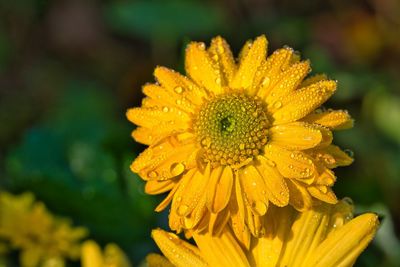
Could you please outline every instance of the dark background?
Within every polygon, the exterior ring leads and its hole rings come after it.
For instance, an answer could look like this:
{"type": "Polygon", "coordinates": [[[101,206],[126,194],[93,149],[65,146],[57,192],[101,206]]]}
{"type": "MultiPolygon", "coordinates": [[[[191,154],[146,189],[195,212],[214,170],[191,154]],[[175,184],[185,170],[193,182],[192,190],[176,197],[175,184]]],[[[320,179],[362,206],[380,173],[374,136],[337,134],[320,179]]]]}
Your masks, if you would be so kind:
{"type": "MultiPolygon", "coordinates": [[[[376,211],[385,218],[375,241],[358,260],[357,266],[400,266],[400,208],[400,2],[396,0],[266,1],[257,0],[183,1],[130,1],[126,0],[90,1],[0,0],[0,183],[3,189],[15,193],[30,191],[49,208],[52,213],[73,219],[74,224],[89,227],[91,238],[102,244],[114,242],[121,246],[136,266],[149,251],[157,251],[150,237],[150,229],[159,226],[167,229],[166,214],[155,214],[152,210],[161,198],[143,195],[143,181],[129,171],[129,164],[144,147],[135,143],[129,136],[134,127],[124,118],[127,107],[140,105],[142,84],[153,81],[152,72],[157,64],[183,71],[184,46],[193,39],[208,43],[213,36],[220,35],[227,39],[236,55],[247,39],[266,34],[270,44],[269,51],[288,45],[301,52],[302,57],[312,60],[313,73],[325,73],[331,78],[339,80],[338,90],[326,107],[348,109],[355,119],[354,129],[335,133],[335,143],[354,152],[355,162],[349,167],[337,169],[338,180],[334,188],[339,197],[351,196],[357,206],[357,212],[376,211]]],[[[11,254],[11,263],[16,261],[11,254]]]]}

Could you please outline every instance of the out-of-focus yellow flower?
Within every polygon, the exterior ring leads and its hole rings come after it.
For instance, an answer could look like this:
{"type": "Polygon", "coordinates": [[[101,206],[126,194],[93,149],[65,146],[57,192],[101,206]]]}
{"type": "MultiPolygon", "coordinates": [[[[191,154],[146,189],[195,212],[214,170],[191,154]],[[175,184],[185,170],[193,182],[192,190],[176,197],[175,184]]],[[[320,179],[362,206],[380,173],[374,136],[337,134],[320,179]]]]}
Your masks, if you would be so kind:
{"type": "MultiPolygon", "coordinates": [[[[352,216],[353,207],[346,198],[335,205],[324,203],[310,210],[301,213],[296,211],[292,207],[278,208],[274,207],[268,210],[272,213],[262,223],[267,224],[269,229],[263,237],[252,237],[250,250],[243,249],[233,234],[229,226],[225,227],[219,236],[214,236],[209,233],[192,233],[197,247],[190,244],[178,238],[175,234],[169,233],[159,229],[153,230],[152,235],[158,246],[171,263],[179,267],[196,266],[214,266],[223,267],[258,266],[321,267],[352,266],[361,252],[365,249],[374,236],[379,224],[377,214],[367,213],[354,218],[352,216]]],[[[148,262],[149,267],[162,266],[170,266],[159,261],[148,262]]]]}
{"type": "Polygon", "coordinates": [[[245,245],[249,245],[250,235],[259,236],[264,232],[261,221],[271,204],[282,207],[289,204],[301,211],[309,209],[315,199],[330,203],[336,203],[337,199],[331,188],[336,178],[331,169],[352,163],[352,158],[332,144],[332,130],[351,127],[353,122],[347,112],[342,110],[315,110],[336,91],[336,81],[329,80],[322,74],[304,80],[310,71],[310,61],[300,61],[300,56],[288,47],[277,50],[266,59],[267,39],[263,35],[244,45],[237,64],[224,38],[218,37],[213,39],[209,48],[203,43],[191,42],[186,49],[186,67],[187,77],[164,67],[156,67],[154,74],[158,83],[145,85],[142,90],[146,96],[140,108],[133,108],[127,111],[128,119],[139,126],[132,134],[135,140],[150,146],[131,164],[131,169],[147,181],[145,191],[149,194],[158,194],[170,191],[169,196],[155,209],[160,212],[172,201],[169,223],[172,230],[195,229],[219,233],[229,219],[235,233],[245,245]]]}
{"type": "Polygon", "coordinates": [[[129,267],[131,266],[128,259],[124,253],[117,245],[113,244],[109,244],[105,246],[104,253],[101,250],[101,249],[97,243],[93,241],[89,240],[84,242],[82,246],[82,258],[81,256],[82,267],[129,267]]]}
{"type": "Polygon", "coordinates": [[[20,262],[22,267],[48,266],[59,267],[64,266],[64,258],[76,260],[80,255],[80,240],[87,235],[87,230],[82,227],[73,228],[68,220],[55,217],[48,211],[43,203],[39,202],[35,202],[34,196],[30,193],[26,193],[16,196],[6,192],[0,192],[0,238],[5,241],[10,248],[20,250],[20,262]]]}

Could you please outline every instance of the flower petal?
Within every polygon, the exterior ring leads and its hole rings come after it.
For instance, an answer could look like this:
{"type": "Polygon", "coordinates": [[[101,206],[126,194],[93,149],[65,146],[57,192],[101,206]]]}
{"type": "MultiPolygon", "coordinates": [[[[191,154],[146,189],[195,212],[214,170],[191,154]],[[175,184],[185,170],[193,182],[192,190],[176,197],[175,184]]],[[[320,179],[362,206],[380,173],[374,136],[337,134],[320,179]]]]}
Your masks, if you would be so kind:
{"type": "Polygon", "coordinates": [[[207,206],[210,211],[214,213],[217,213],[223,210],[227,205],[231,196],[232,189],[233,185],[233,173],[232,169],[228,166],[226,167],[220,166],[215,169],[211,171],[210,181],[209,182],[207,192],[207,206]]]}
{"type": "Polygon", "coordinates": [[[343,110],[326,110],[328,111],[320,112],[314,112],[308,115],[301,120],[311,123],[316,123],[329,128],[332,129],[339,130],[351,128],[353,127],[354,121],[348,113],[347,111],[343,110]]]}
{"type": "Polygon", "coordinates": [[[258,163],[256,167],[258,171],[264,180],[268,198],[271,202],[280,207],[286,206],[289,201],[289,191],[285,182],[282,176],[276,168],[269,165],[271,164],[269,160],[262,156],[257,156],[258,163]]]}
{"type": "MultiPolygon", "coordinates": [[[[174,265],[165,257],[161,255],[155,253],[151,253],[146,256],[146,261],[147,267],[174,267],[174,265]]],[[[100,266],[102,265],[97,265],[100,266]]]]}
{"type": "Polygon", "coordinates": [[[186,50],[185,67],[188,74],[198,85],[203,87],[215,94],[219,94],[223,93],[221,72],[219,70],[217,63],[214,63],[205,49],[205,43],[200,43],[192,42],[187,46],[186,50]]]}
{"type": "Polygon", "coordinates": [[[260,68],[259,75],[256,75],[254,85],[252,89],[260,97],[264,99],[271,91],[273,87],[280,78],[282,73],[290,66],[291,60],[293,56],[293,49],[289,48],[290,47],[287,47],[274,51],[272,55],[268,57],[264,63],[260,68]]]}
{"type": "Polygon", "coordinates": [[[151,108],[132,108],[127,111],[126,115],[129,120],[135,124],[141,126],[149,128],[160,125],[160,123],[170,124],[174,125],[176,129],[188,129],[189,127],[190,117],[186,113],[182,112],[179,113],[179,111],[173,108],[165,107],[165,109],[151,108]]]}
{"type": "Polygon", "coordinates": [[[177,183],[177,181],[173,180],[160,181],[156,180],[149,180],[151,181],[147,181],[145,187],[145,193],[147,194],[154,195],[163,193],[171,190],[177,183]]]}
{"type": "Polygon", "coordinates": [[[200,233],[194,232],[193,237],[202,254],[206,259],[209,266],[232,267],[232,266],[239,267],[246,266],[250,267],[245,254],[228,227],[225,227],[222,232],[220,236],[214,236],[208,232],[204,233],[200,233]]]}
{"type": "Polygon", "coordinates": [[[318,199],[327,203],[334,204],[336,204],[338,201],[335,194],[333,192],[330,188],[331,187],[321,186],[311,186],[307,187],[308,192],[314,197],[318,199]]]}
{"type": "Polygon", "coordinates": [[[286,124],[273,126],[269,130],[269,136],[271,144],[278,145],[287,149],[292,150],[303,150],[315,147],[322,141],[322,135],[320,130],[316,127],[310,124],[301,122],[295,122],[286,124]]]}
{"type": "Polygon", "coordinates": [[[163,253],[171,262],[174,266],[181,267],[196,266],[194,267],[209,266],[205,261],[200,255],[198,248],[180,239],[175,234],[164,231],[160,229],[156,229],[152,231],[152,237],[155,241],[160,249],[163,253]]]}
{"type": "Polygon", "coordinates": [[[304,264],[304,266],[311,266],[309,267],[317,266],[332,267],[341,266],[351,266],[356,259],[371,241],[377,231],[379,224],[378,216],[376,214],[366,213],[355,218],[329,235],[317,248],[304,264]]]}
{"type": "Polygon", "coordinates": [[[299,185],[298,182],[294,181],[290,179],[287,179],[286,181],[289,191],[289,203],[297,210],[302,212],[308,210],[312,205],[312,199],[310,195],[304,186],[299,185]]]}
{"type": "Polygon", "coordinates": [[[224,76],[224,80],[226,80],[228,85],[232,80],[236,72],[236,66],[235,61],[228,43],[221,37],[219,36],[212,39],[211,44],[209,50],[212,59],[219,63],[220,70],[221,70],[224,76]]]}
{"type": "Polygon", "coordinates": [[[310,152],[311,156],[315,158],[318,162],[322,163],[325,166],[331,169],[340,166],[348,166],[355,160],[337,146],[333,145],[328,145],[330,146],[325,147],[322,149],[313,150],[310,152]]]}
{"type": "Polygon", "coordinates": [[[145,180],[150,180],[155,179],[160,180],[164,180],[176,177],[184,172],[187,166],[194,160],[196,148],[195,144],[191,143],[183,145],[174,145],[169,142],[162,142],[164,143],[149,147],[135,159],[131,166],[132,171],[138,173],[145,180]]]}
{"type": "Polygon", "coordinates": [[[304,61],[291,65],[286,71],[282,72],[278,79],[278,80],[275,84],[270,86],[269,92],[270,93],[266,95],[265,100],[268,106],[268,110],[272,112],[278,108],[282,105],[282,101],[287,95],[295,90],[299,85],[304,78],[311,70],[309,61],[304,61]]]}
{"type": "Polygon", "coordinates": [[[160,84],[174,95],[176,99],[180,99],[182,96],[187,99],[191,102],[196,105],[200,105],[203,103],[204,99],[208,98],[207,92],[203,88],[199,87],[194,83],[186,77],[173,70],[163,67],[157,67],[154,72],[154,74],[160,84]]]}
{"type": "Polygon", "coordinates": [[[304,88],[299,89],[289,94],[282,102],[282,107],[275,112],[272,116],[274,120],[273,124],[276,125],[295,121],[302,118],[307,115],[312,111],[323,103],[333,94],[336,89],[336,82],[330,80],[328,81],[323,81],[316,83],[304,88]]]}
{"type": "Polygon", "coordinates": [[[268,206],[267,190],[265,185],[264,180],[260,174],[254,166],[250,164],[239,170],[239,178],[241,186],[243,189],[244,195],[253,212],[260,216],[264,215],[266,213],[268,206]]]}
{"type": "Polygon", "coordinates": [[[306,154],[302,152],[298,151],[290,151],[275,145],[270,144],[265,147],[265,157],[276,163],[277,168],[284,178],[294,178],[308,182],[303,178],[307,178],[313,175],[315,171],[315,167],[311,158],[306,154]]]}
{"type": "Polygon", "coordinates": [[[238,89],[244,89],[248,88],[252,85],[255,73],[256,73],[258,68],[265,59],[266,58],[267,46],[268,42],[265,36],[263,34],[255,40],[246,54],[240,61],[238,70],[233,80],[229,85],[231,88],[238,89]]]}

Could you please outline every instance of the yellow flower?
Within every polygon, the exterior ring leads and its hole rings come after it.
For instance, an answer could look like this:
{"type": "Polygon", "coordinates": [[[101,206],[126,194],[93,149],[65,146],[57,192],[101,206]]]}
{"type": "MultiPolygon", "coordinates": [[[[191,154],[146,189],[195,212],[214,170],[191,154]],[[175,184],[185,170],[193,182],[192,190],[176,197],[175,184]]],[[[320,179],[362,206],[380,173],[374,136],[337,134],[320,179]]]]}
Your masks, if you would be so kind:
{"type": "MultiPolygon", "coordinates": [[[[252,237],[250,250],[242,249],[228,226],[224,228],[219,236],[214,236],[209,233],[193,233],[197,247],[190,244],[178,238],[175,234],[169,233],[159,229],[153,230],[152,235],[158,246],[171,263],[178,267],[197,266],[216,266],[220,267],[261,266],[265,267],[274,266],[303,267],[322,267],[352,266],[358,257],[375,235],[379,222],[376,214],[367,213],[352,219],[352,205],[345,199],[334,205],[325,203],[305,212],[295,211],[292,207],[278,208],[274,207],[268,210],[273,213],[262,222],[271,226],[264,237],[252,237]]],[[[162,263],[167,260],[158,254],[158,262],[153,255],[148,263],[148,267],[155,267],[170,266],[162,263]]]]}
{"type": "Polygon", "coordinates": [[[161,211],[172,201],[169,223],[171,228],[179,232],[183,229],[207,229],[212,232],[219,232],[229,220],[236,234],[245,244],[249,243],[251,233],[258,237],[264,230],[260,221],[271,204],[282,207],[290,204],[300,211],[310,209],[315,198],[330,203],[336,203],[337,199],[331,189],[336,179],[331,169],[339,166],[351,164],[352,158],[332,144],[332,130],[352,127],[352,120],[345,110],[315,110],[332,95],[336,88],[336,82],[320,75],[303,80],[310,71],[310,61],[301,61],[297,53],[286,47],[278,50],[266,59],[267,39],[262,35],[253,42],[248,42],[241,51],[237,65],[227,42],[219,36],[213,39],[208,49],[201,43],[192,42],[187,47],[185,64],[188,77],[164,67],[156,67],[154,74],[158,83],[145,85],[142,90],[146,96],[143,100],[142,107],[129,109],[127,113],[128,119],[139,126],[132,134],[135,140],[150,146],[131,164],[131,169],[147,181],[145,191],[150,194],[170,193],[155,211],[161,211]]]}
{"type": "Polygon", "coordinates": [[[82,267],[130,267],[131,265],[127,257],[124,253],[118,246],[114,244],[107,244],[104,250],[104,253],[102,253],[101,249],[97,243],[91,240],[84,242],[82,246],[82,257],[81,259],[82,263],[82,267]]]}
{"type": "Polygon", "coordinates": [[[87,235],[87,230],[82,227],[72,228],[71,223],[67,220],[55,217],[49,213],[43,203],[39,202],[35,202],[34,195],[27,193],[17,196],[5,192],[0,192],[0,239],[5,240],[10,248],[21,250],[20,255],[20,262],[22,267],[48,266],[63,267],[65,258],[74,259],[78,259],[80,255],[80,239],[87,235]]]}

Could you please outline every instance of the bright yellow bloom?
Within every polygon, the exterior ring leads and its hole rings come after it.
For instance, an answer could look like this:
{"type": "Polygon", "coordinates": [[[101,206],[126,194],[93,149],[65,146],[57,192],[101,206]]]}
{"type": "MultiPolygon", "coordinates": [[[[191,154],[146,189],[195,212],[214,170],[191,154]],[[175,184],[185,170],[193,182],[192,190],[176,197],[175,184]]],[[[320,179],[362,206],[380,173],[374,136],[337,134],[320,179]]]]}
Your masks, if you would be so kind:
{"type": "Polygon", "coordinates": [[[187,47],[185,64],[188,77],[164,67],[156,67],[154,74],[158,83],[144,85],[143,91],[147,97],[143,100],[142,107],[128,110],[127,115],[128,119],[139,126],[132,134],[135,140],[150,146],[131,164],[131,169],[147,181],[145,191],[149,194],[158,194],[170,191],[169,196],[155,209],[160,212],[172,201],[169,223],[171,228],[179,232],[183,229],[206,229],[217,234],[229,220],[236,235],[248,246],[251,232],[256,237],[265,231],[260,221],[271,204],[281,207],[289,204],[301,211],[309,209],[315,199],[335,204],[337,200],[331,188],[336,178],[331,168],[350,164],[353,159],[333,144],[331,130],[352,127],[352,120],[346,111],[315,110],[333,94],[337,83],[321,74],[304,80],[310,71],[310,61],[301,61],[297,53],[287,47],[277,50],[266,59],[267,39],[262,35],[253,42],[248,42],[241,51],[237,65],[227,42],[219,36],[213,39],[208,49],[201,43],[192,42],[187,47]]]}
{"type": "Polygon", "coordinates": [[[20,262],[22,267],[48,266],[63,267],[65,258],[74,259],[78,259],[80,255],[80,239],[87,235],[87,230],[82,227],[72,228],[71,223],[67,220],[55,217],[49,213],[44,204],[40,202],[35,202],[33,194],[27,193],[17,196],[4,192],[0,192],[0,239],[5,240],[10,248],[21,250],[20,255],[20,262]]]}
{"type": "MultiPolygon", "coordinates": [[[[193,233],[197,247],[190,244],[178,238],[175,234],[169,233],[159,229],[153,230],[152,235],[158,246],[171,263],[178,267],[197,266],[239,267],[244,266],[270,267],[275,266],[302,267],[339,267],[352,266],[358,257],[375,235],[379,222],[376,214],[367,213],[352,219],[352,205],[345,199],[334,205],[325,203],[305,212],[298,212],[291,207],[279,208],[273,207],[268,210],[273,213],[261,222],[269,225],[266,235],[259,238],[252,236],[250,250],[242,249],[229,227],[225,227],[219,236],[214,236],[209,233],[193,233]]],[[[149,267],[156,267],[171,266],[164,263],[167,260],[158,254],[158,261],[153,255],[148,262],[149,267]]]]}
{"type": "Polygon", "coordinates": [[[104,253],[102,253],[101,249],[97,243],[91,240],[84,242],[82,246],[82,258],[81,256],[82,267],[130,267],[131,265],[127,257],[124,253],[118,246],[114,244],[107,244],[104,250],[104,253]]]}

